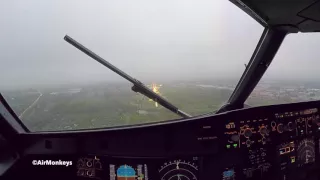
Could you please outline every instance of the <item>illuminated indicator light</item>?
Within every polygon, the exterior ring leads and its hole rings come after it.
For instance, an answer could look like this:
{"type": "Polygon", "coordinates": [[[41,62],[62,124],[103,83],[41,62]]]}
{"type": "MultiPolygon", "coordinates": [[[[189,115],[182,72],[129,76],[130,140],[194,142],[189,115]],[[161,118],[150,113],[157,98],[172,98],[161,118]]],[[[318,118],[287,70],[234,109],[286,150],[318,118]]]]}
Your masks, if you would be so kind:
{"type": "Polygon", "coordinates": [[[239,144],[233,144],[234,148],[237,148],[237,145],[239,144]]]}
{"type": "Polygon", "coordinates": [[[285,153],[284,149],[282,149],[278,150],[280,151],[280,155],[284,154],[285,153]]]}
{"type": "Polygon", "coordinates": [[[295,157],[291,157],[291,163],[294,163],[295,161],[295,157]]]}
{"type": "Polygon", "coordinates": [[[229,171],[224,171],[223,173],[223,177],[229,178],[234,176],[234,170],[227,170],[229,171]]]}
{"type": "Polygon", "coordinates": [[[226,146],[228,150],[231,146],[232,145],[226,145],[226,146]]]}

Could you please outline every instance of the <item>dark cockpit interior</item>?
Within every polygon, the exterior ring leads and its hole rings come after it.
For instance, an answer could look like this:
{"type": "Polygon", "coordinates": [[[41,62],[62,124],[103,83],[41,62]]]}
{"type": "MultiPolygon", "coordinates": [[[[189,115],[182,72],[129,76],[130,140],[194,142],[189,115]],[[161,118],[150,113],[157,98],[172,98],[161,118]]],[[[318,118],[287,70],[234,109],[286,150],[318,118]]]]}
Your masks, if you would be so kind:
{"type": "Polygon", "coordinates": [[[320,178],[320,101],[315,101],[255,107],[247,107],[244,103],[269,66],[287,34],[294,33],[305,33],[318,32],[320,28],[320,0],[297,0],[293,1],[279,0],[230,0],[236,5],[261,24],[265,29],[239,82],[227,103],[216,112],[194,117],[169,121],[137,125],[87,130],[47,132],[30,132],[18,118],[2,96],[0,108],[0,178],[5,179],[73,179],[130,180],[203,180],[215,179],[220,180],[269,179],[290,180],[314,180],[320,178]]]}
{"type": "MultiPolygon", "coordinates": [[[[34,179],[81,179],[85,178],[106,179],[210,179],[309,179],[319,179],[319,133],[320,129],[319,112],[319,101],[286,105],[278,105],[266,107],[258,107],[232,111],[218,115],[153,125],[145,125],[133,128],[124,128],[86,132],[43,133],[36,133],[21,134],[12,139],[3,139],[2,169],[9,168],[2,177],[6,179],[15,179],[27,177],[34,179]],[[46,160],[61,165],[51,166],[41,165],[46,160]],[[35,166],[31,164],[36,160],[40,165],[35,166]],[[71,160],[72,164],[67,163],[71,160]]],[[[8,124],[3,124],[2,128],[8,128],[8,124]]]]}

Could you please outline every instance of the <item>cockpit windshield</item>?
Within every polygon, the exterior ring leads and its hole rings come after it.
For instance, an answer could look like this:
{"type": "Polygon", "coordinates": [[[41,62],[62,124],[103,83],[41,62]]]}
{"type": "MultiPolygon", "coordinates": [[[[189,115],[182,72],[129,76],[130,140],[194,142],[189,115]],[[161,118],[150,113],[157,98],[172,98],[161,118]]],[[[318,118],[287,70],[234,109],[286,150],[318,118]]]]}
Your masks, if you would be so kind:
{"type": "Polygon", "coordinates": [[[280,104],[295,103],[300,102],[320,100],[320,85],[318,79],[319,75],[318,66],[319,63],[318,58],[320,54],[317,48],[310,48],[319,46],[320,34],[316,33],[299,33],[297,34],[289,34],[284,41],[270,66],[254,90],[249,97],[246,102],[249,106],[256,106],[280,104]]]}
{"type": "Polygon", "coordinates": [[[150,98],[131,90],[133,84],[70,45],[64,39],[66,33],[115,66],[141,82],[152,91],[191,116],[195,116],[215,111],[227,101],[240,78],[257,44],[263,30],[262,26],[241,10],[228,1],[222,0],[186,0],[164,1],[134,0],[114,1],[59,0],[53,1],[27,0],[14,1],[5,0],[0,2],[0,21],[1,25],[0,42],[0,84],[0,92],[17,115],[31,131],[52,131],[101,128],[164,121],[183,118],[150,98]]]}

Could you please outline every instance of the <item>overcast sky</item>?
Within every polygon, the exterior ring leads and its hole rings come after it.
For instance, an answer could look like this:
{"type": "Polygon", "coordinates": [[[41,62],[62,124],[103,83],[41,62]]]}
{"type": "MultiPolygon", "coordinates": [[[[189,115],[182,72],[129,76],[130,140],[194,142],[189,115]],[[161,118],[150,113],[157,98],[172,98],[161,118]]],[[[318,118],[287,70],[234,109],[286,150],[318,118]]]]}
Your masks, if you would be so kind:
{"type": "MultiPolygon", "coordinates": [[[[152,80],[198,78],[239,78],[244,70],[244,64],[248,62],[263,30],[261,26],[238,8],[227,0],[66,0],[1,0],[0,5],[0,83],[2,87],[17,85],[48,84],[72,82],[89,82],[95,80],[117,81],[121,78],[63,40],[63,37],[67,34],[116,66],[134,77],[143,80],[152,80]]],[[[269,77],[295,78],[300,77],[320,76],[318,69],[320,63],[318,59],[319,55],[320,35],[301,35],[288,36],[267,73],[269,77]],[[315,46],[310,47],[310,43],[315,46]]]]}

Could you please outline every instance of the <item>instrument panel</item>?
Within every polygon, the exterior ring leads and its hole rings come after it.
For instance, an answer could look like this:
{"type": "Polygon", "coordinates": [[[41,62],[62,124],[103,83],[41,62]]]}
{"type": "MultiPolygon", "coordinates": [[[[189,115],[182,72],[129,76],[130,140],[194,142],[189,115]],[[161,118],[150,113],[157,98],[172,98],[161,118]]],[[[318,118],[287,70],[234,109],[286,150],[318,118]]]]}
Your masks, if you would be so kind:
{"type": "MultiPolygon", "coordinates": [[[[47,159],[54,155],[56,160],[72,158],[73,166],[69,168],[57,170],[60,174],[75,179],[124,180],[205,180],[209,179],[226,180],[254,180],[258,179],[295,180],[319,179],[319,146],[320,124],[319,110],[320,102],[309,102],[292,104],[249,108],[206,117],[196,118],[189,120],[180,120],[148,125],[143,125],[139,127],[114,129],[91,132],[40,134],[32,133],[23,135],[21,141],[29,145],[24,149],[25,157],[19,165],[24,168],[30,164],[31,159],[47,159]]],[[[29,175],[36,179],[42,179],[47,174],[58,173],[53,169],[32,166],[28,168],[29,175]]],[[[12,179],[16,175],[13,170],[12,179]]],[[[58,174],[55,178],[60,178],[58,174]]]]}
{"type": "Polygon", "coordinates": [[[113,158],[93,156],[87,157],[78,158],[77,165],[77,177],[98,179],[121,180],[138,180],[159,179],[164,180],[168,179],[175,180],[199,180],[199,158],[197,157],[186,158],[166,159],[146,159],[146,160],[134,158],[113,158]]]}
{"type": "Polygon", "coordinates": [[[219,147],[218,153],[207,154],[185,158],[180,158],[166,159],[160,158],[156,159],[150,158],[120,158],[104,157],[98,158],[95,156],[89,160],[95,162],[99,162],[99,169],[93,169],[81,162],[89,159],[80,157],[77,175],[81,177],[86,177],[99,179],[120,180],[124,179],[139,180],[155,179],[164,180],[197,180],[210,175],[216,179],[228,180],[243,179],[267,179],[274,178],[274,174],[278,174],[278,179],[294,179],[300,177],[293,172],[298,169],[301,170],[306,167],[316,167],[316,159],[318,155],[317,147],[319,146],[317,135],[318,129],[319,113],[317,108],[311,108],[296,111],[282,112],[275,112],[272,116],[262,116],[243,119],[224,121],[220,132],[224,132],[220,137],[213,133],[213,125],[201,125],[202,130],[197,132],[202,136],[197,136],[197,142],[211,142],[219,140],[219,147]],[[207,171],[207,175],[200,176],[200,172],[205,175],[204,169],[209,167],[213,169],[207,171]],[[101,159],[104,163],[104,169],[101,168],[101,159]]]}
{"type": "Polygon", "coordinates": [[[318,124],[319,120],[318,108],[312,108],[295,111],[281,112],[272,114],[275,116],[261,116],[257,118],[248,119],[237,121],[230,121],[225,124],[225,133],[226,137],[225,146],[226,151],[230,150],[239,149],[242,153],[243,156],[247,156],[247,160],[240,164],[244,175],[241,179],[264,179],[273,178],[268,175],[271,174],[277,174],[279,179],[298,179],[299,175],[295,171],[299,170],[303,175],[302,171],[303,167],[316,167],[316,159],[318,155],[317,148],[319,145],[317,141],[317,132],[319,128],[318,124]]]}

